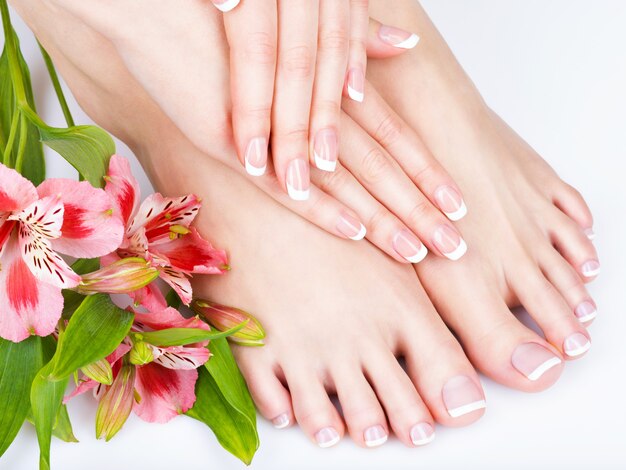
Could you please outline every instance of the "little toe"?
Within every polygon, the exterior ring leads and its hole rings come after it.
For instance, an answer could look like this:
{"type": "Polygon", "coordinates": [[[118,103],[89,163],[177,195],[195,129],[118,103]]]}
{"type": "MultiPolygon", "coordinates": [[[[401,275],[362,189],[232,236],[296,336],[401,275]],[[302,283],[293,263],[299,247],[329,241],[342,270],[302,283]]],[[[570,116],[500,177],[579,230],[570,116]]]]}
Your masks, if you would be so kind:
{"type": "Polygon", "coordinates": [[[552,242],[561,255],[565,258],[586,283],[594,278],[600,273],[600,265],[597,252],[593,244],[583,230],[572,220],[564,216],[556,217],[557,221],[550,230],[550,236],[552,242]]]}

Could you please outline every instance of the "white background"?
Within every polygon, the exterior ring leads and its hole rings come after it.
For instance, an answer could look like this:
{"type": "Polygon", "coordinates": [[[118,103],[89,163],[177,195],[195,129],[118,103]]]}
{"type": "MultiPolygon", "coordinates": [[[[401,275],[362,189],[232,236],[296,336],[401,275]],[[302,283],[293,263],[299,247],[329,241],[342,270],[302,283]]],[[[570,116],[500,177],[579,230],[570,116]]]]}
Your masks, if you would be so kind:
{"type": "MultiPolygon", "coordinates": [[[[437,429],[437,439],[426,448],[408,449],[392,438],[382,449],[360,450],[347,439],[335,448],[321,451],[296,428],[278,431],[262,420],[259,424],[262,445],[251,468],[256,469],[407,469],[411,468],[440,469],[476,468],[489,469],[566,468],[570,470],[596,468],[607,470],[626,468],[626,313],[626,221],[626,2],[619,0],[464,0],[427,0],[424,5],[490,104],[557,169],[563,178],[581,190],[595,213],[597,238],[603,272],[590,291],[599,304],[599,317],[591,328],[593,347],[585,359],[568,365],[560,381],[549,391],[535,395],[522,394],[484,379],[489,405],[483,420],[465,429],[437,429]]],[[[53,468],[66,470],[83,468],[194,469],[240,469],[244,466],[221,449],[209,430],[196,421],[181,416],[166,425],[150,425],[133,417],[110,444],[94,440],[95,406],[88,395],[71,402],[70,410],[79,444],[53,443],[53,468]]],[[[40,109],[50,123],[63,124],[38,54],[24,27],[19,25],[33,74],[40,109]]],[[[27,424],[0,463],[0,468],[18,470],[36,468],[38,451],[34,430],[27,424]]],[[[49,164],[50,176],[71,176],[68,167],[55,158],[49,164]]],[[[89,120],[77,111],[77,121],[83,123],[89,120]]]]}

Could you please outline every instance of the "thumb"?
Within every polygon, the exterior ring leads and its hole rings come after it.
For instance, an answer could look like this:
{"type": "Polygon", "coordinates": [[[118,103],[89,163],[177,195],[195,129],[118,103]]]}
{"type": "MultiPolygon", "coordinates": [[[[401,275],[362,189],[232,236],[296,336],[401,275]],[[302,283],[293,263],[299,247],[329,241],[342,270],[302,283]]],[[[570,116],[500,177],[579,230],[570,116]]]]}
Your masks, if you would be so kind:
{"type": "Polygon", "coordinates": [[[414,48],[419,43],[419,36],[413,33],[391,26],[384,25],[376,20],[370,18],[367,42],[367,53],[368,57],[378,59],[396,56],[414,48]]]}

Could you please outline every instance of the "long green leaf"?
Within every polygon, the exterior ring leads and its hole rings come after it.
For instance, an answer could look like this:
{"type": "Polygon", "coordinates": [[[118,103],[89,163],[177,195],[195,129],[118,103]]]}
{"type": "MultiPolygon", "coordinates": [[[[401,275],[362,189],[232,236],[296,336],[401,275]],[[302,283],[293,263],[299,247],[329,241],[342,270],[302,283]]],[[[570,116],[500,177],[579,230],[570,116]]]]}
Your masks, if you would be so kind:
{"type": "Polygon", "coordinates": [[[145,341],[153,345],[162,347],[177,346],[200,342],[208,340],[214,340],[227,337],[242,329],[246,325],[247,321],[223,332],[213,330],[209,331],[201,329],[189,328],[174,328],[148,332],[143,332],[136,335],[145,341]]]}
{"type": "MultiPolygon", "coordinates": [[[[79,442],[75,436],[73,430],[66,405],[62,405],[60,408],[56,418],[54,427],[52,433],[53,436],[65,442],[71,443],[72,442],[79,442]]],[[[31,410],[26,419],[32,424],[35,424],[31,410]]]]}

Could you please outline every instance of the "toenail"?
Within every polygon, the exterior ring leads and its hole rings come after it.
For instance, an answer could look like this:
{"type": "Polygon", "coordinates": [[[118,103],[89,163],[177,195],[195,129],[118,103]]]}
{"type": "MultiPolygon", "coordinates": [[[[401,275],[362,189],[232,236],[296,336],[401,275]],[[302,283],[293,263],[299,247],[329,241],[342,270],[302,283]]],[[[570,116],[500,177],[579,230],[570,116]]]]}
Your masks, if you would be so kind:
{"type": "Polygon", "coordinates": [[[419,446],[425,445],[433,441],[435,437],[435,433],[434,429],[432,425],[428,423],[419,423],[412,428],[410,432],[410,436],[411,440],[414,445],[419,446]]]}
{"type": "Polygon", "coordinates": [[[467,249],[466,243],[456,230],[446,225],[442,225],[435,231],[433,241],[434,244],[441,253],[444,256],[451,260],[455,261],[461,258],[466,253],[467,249]]]}
{"type": "Polygon", "coordinates": [[[544,347],[536,343],[526,343],[518,346],[512,354],[511,361],[513,366],[530,380],[535,381],[539,379],[545,372],[561,363],[561,359],[544,347]]]}
{"type": "Polygon", "coordinates": [[[286,414],[281,414],[272,420],[273,426],[277,429],[282,429],[288,426],[289,426],[290,422],[289,416],[286,414]]]}
{"type": "Polygon", "coordinates": [[[388,439],[388,435],[384,428],[380,425],[375,425],[365,430],[364,435],[364,440],[367,447],[376,447],[381,445],[385,443],[388,439]]]}
{"type": "Polygon", "coordinates": [[[596,260],[590,260],[586,262],[581,266],[581,271],[584,277],[593,277],[597,275],[600,271],[600,263],[596,260]]]}
{"type": "Polygon", "coordinates": [[[574,333],[565,339],[563,346],[564,352],[570,357],[576,357],[581,355],[588,351],[591,347],[591,343],[585,335],[581,333],[574,333]]]}
{"type": "Polygon", "coordinates": [[[596,236],[595,232],[594,232],[593,228],[586,228],[588,229],[584,229],[584,233],[587,237],[590,240],[594,240],[596,236]]]}
{"type": "Polygon", "coordinates": [[[588,301],[584,301],[575,308],[575,314],[580,322],[583,323],[588,322],[594,319],[597,315],[597,308],[592,302],[588,301]]]}
{"type": "Polygon", "coordinates": [[[335,429],[331,427],[327,427],[320,430],[315,434],[315,439],[318,444],[321,448],[327,448],[333,446],[339,442],[340,438],[339,434],[335,429]]]}
{"type": "Polygon", "coordinates": [[[362,240],[365,236],[367,231],[364,225],[357,219],[351,215],[343,211],[340,216],[339,221],[336,226],[337,230],[347,237],[353,240],[357,241],[362,240]]]}
{"type": "Polygon", "coordinates": [[[486,404],[483,393],[473,380],[466,376],[456,376],[449,380],[444,386],[442,392],[443,401],[451,417],[456,418],[472,412],[486,407],[486,404]]]}
{"type": "Polygon", "coordinates": [[[418,239],[412,233],[405,229],[404,229],[397,232],[393,239],[393,245],[396,252],[403,258],[412,263],[418,263],[426,257],[428,251],[424,244],[418,239]]]}
{"type": "Polygon", "coordinates": [[[457,221],[463,218],[467,213],[467,207],[462,197],[456,189],[450,186],[441,186],[434,192],[434,197],[440,210],[452,221],[457,221]]]}

